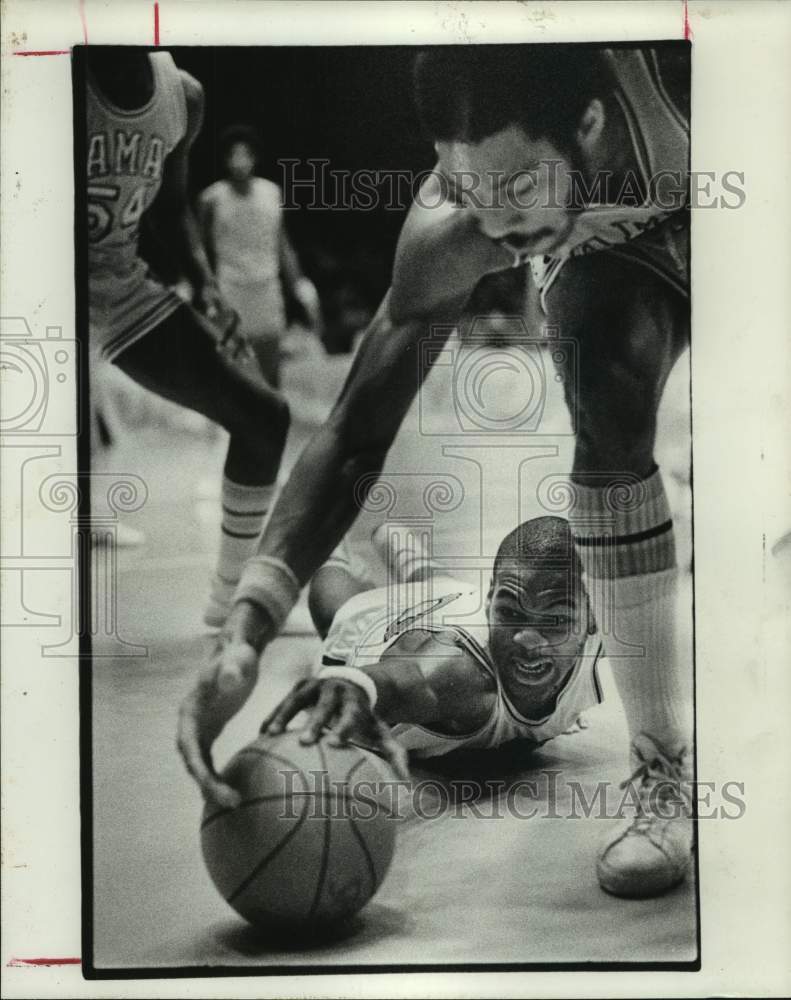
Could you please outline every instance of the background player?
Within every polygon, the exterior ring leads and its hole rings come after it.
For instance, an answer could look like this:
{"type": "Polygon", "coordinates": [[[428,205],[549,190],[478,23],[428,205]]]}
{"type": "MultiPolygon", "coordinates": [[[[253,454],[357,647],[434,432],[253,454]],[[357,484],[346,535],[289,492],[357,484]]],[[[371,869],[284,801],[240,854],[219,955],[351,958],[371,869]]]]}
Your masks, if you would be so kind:
{"type": "Polygon", "coordinates": [[[204,241],[215,269],[218,284],[223,297],[240,316],[241,331],[253,350],[262,374],[273,388],[280,386],[280,342],[286,328],[286,314],[281,279],[301,307],[311,328],[318,330],[321,320],[318,294],[311,281],[302,274],[297,256],[284,229],[281,189],[273,182],[255,175],[254,171],[260,158],[259,141],[254,129],[237,124],[227,129],[221,137],[219,147],[227,178],[217,181],[201,193],[198,204],[204,241]]]}
{"type": "MultiPolygon", "coordinates": [[[[667,91],[688,87],[688,48],[682,48],[678,66],[660,66],[680,49],[600,49],[569,45],[443,47],[421,56],[417,69],[418,103],[439,157],[439,170],[426,183],[405,224],[397,252],[391,293],[376,317],[331,419],[302,454],[264,535],[260,556],[248,564],[219,652],[181,708],[181,750],[207,796],[222,798],[224,791],[211,770],[210,746],[226,720],[248,696],[257,675],[257,654],[277,630],[298,593],[357,515],[359,478],[377,473],[421,381],[416,348],[433,323],[454,323],[483,274],[529,262],[547,321],[578,344],[579,368],[563,371],[568,401],[577,413],[577,432],[572,481],[575,504],[570,514],[594,606],[606,600],[617,612],[616,624],[603,637],[629,726],[635,780],[643,790],[664,782],[679,784],[691,769],[691,652],[679,652],[676,630],[677,575],[672,516],[654,451],[657,410],[667,376],[688,340],[688,214],[684,208],[689,146],[687,123],[667,91]],[[671,186],[657,191],[660,177],[671,186]]],[[[669,824],[649,808],[636,824],[627,824],[603,846],[597,866],[601,885],[628,896],[684,878],[692,844],[692,817],[682,814],[669,824]]]]}
{"type": "Polygon", "coordinates": [[[216,574],[204,620],[210,625],[221,626],[244,561],[259,534],[268,509],[288,430],[288,409],[282,397],[258,379],[246,375],[218,346],[219,330],[151,275],[138,250],[140,221],[150,212],[169,241],[179,245],[198,304],[210,319],[227,325],[231,318],[212,273],[188,199],[188,159],[190,146],[200,129],[203,111],[203,89],[192,77],[178,69],[169,53],[129,49],[87,48],[87,172],[89,227],[89,289],[90,345],[95,360],[113,362],[137,383],[165,398],[192,409],[217,422],[230,433],[222,490],[222,537],[216,574]]]}

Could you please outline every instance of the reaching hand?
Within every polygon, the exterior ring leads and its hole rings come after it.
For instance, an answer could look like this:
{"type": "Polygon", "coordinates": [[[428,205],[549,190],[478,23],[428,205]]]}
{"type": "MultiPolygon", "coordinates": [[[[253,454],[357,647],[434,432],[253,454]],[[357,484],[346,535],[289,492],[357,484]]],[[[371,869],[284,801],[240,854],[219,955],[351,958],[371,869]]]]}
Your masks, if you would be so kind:
{"type": "Polygon", "coordinates": [[[360,742],[375,749],[387,759],[399,777],[408,780],[409,774],[406,751],[394,738],[388,725],[373,712],[366,690],[353,682],[337,678],[317,678],[300,681],[290,693],[262,723],[261,731],[274,735],[282,733],[290,720],[302,710],[309,710],[307,723],[300,735],[300,743],[309,744],[317,742],[326,729],[332,729],[328,741],[339,747],[351,740],[360,742]]]}
{"type": "Polygon", "coordinates": [[[239,804],[239,794],[219,778],[213,766],[211,748],[225,725],[245,703],[257,681],[259,660],[264,645],[260,633],[254,634],[252,620],[259,609],[243,603],[234,607],[225,629],[219,637],[210,662],[202,669],[195,686],[180,705],[177,746],[188,770],[199,786],[204,797],[222,807],[233,807],[239,804]]]}

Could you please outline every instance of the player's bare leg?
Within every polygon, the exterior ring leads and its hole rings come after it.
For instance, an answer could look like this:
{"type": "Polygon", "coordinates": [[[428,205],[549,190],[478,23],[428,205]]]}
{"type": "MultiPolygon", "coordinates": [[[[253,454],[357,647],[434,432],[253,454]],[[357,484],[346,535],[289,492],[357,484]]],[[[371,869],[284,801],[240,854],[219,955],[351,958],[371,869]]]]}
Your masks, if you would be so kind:
{"type": "Polygon", "coordinates": [[[611,609],[611,623],[602,636],[628,722],[635,797],[641,804],[637,819],[625,821],[614,836],[609,835],[597,861],[601,887],[620,896],[648,896],[664,891],[684,878],[690,861],[694,831],[689,798],[692,754],[691,695],[692,660],[679,650],[676,619],[677,571],[671,513],[660,474],[653,457],[657,409],[667,376],[686,343],[689,313],[684,299],[644,268],[601,254],[570,262],[549,298],[553,321],[559,323],[564,336],[576,336],[580,346],[579,378],[566,371],[566,393],[575,397],[579,421],[573,471],[575,503],[571,516],[594,607],[611,609]]]}
{"type": "Polygon", "coordinates": [[[289,425],[288,408],[283,398],[259,379],[250,377],[217,350],[214,332],[203,319],[185,305],[172,314],[158,328],[132,345],[116,360],[119,367],[135,381],[163,397],[201,413],[227,430],[230,436],[222,484],[222,524],[220,548],[210,602],[203,620],[211,626],[222,626],[243,565],[256,544],[272,499],[289,425]]]}

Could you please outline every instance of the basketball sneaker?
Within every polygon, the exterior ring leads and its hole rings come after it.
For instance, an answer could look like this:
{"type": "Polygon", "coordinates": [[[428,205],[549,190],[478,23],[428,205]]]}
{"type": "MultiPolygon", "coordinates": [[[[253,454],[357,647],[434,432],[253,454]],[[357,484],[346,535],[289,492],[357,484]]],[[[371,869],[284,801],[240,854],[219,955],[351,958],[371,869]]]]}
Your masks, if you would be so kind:
{"type": "Polygon", "coordinates": [[[637,810],[634,819],[624,822],[614,836],[610,833],[598,857],[597,874],[601,887],[610,894],[630,898],[644,898],[660,894],[683,881],[690,863],[693,841],[692,781],[691,756],[685,749],[675,757],[670,754],[658,742],[646,736],[632,746],[631,755],[636,770],[620,787],[625,790],[630,784],[637,810]]]}

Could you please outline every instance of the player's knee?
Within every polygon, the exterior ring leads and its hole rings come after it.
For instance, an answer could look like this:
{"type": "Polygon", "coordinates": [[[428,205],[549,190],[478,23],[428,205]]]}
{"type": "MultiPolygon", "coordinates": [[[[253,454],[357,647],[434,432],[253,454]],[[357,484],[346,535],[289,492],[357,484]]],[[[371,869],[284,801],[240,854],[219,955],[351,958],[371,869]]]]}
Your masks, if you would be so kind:
{"type": "Polygon", "coordinates": [[[620,473],[629,472],[642,477],[649,474],[653,465],[653,457],[656,424],[655,413],[633,413],[631,417],[620,411],[594,417],[581,413],[576,436],[574,462],[574,472],[620,473]]]}
{"type": "Polygon", "coordinates": [[[640,470],[651,470],[658,409],[663,385],[662,375],[649,366],[647,371],[627,358],[610,356],[583,364],[569,409],[576,415],[575,470],[634,472],[640,474],[640,470]]]}
{"type": "Polygon", "coordinates": [[[381,468],[392,441],[392,436],[384,414],[378,419],[376,409],[367,409],[360,406],[359,401],[342,398],[334,408],[329,418],[327,431],[333,436],[335,452],[338,456],[337,474],[345,482],[355,483],[367,474],[381,468]]]}

